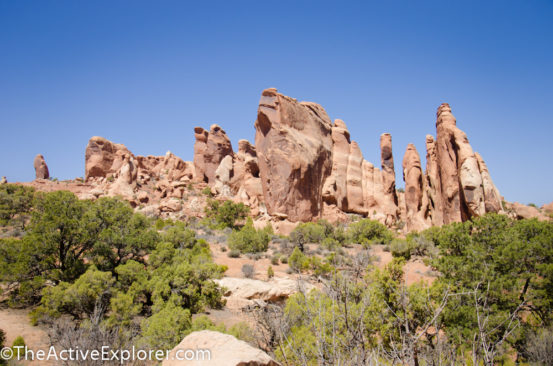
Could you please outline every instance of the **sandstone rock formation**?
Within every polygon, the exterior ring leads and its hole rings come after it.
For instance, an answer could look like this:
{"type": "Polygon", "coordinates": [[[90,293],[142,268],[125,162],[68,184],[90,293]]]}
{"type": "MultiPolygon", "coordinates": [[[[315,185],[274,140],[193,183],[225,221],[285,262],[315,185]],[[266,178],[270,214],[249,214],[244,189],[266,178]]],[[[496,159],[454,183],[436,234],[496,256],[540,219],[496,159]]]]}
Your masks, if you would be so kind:
{"type": "Polygon", "coordinates": [[[0,184],[7,184],[8,182],[6,177],[4,176],[3,175],[1,181],[0,179],[0,184]]]}
{"type": "MultiPolygon", "coordinates": [[[[239,140],[238,151],[234,152],[229,138],[220,126],[212,125],[209,131],[195,127],[194,162],[186,162],[169,152],[164,156],[135,156],[123,144],[117,144],[100,137],[90,138],[85,155],[85,184],[94,185],[90,192],[79,189],[80,197],[94,199],[106,195],[123,197],[139,210],[147,215],[166,214],[179,218],[192,207],[195,216],[202,215],[206,197],[187,191],[209,188],[221,199],[228,199],[248,205],[256,223],[270,223],[279,230],[290,231],[298,221],[311,221],[321,217],[333,222],[347,220],[350,213],[377,220],[396,229],[401,228],[401,221],[406,223],[405,231],[422,230],[430,226],[462,221],[491,212],[503,212],[503,201],[481,156],[473,151],[464,132],[460,130],[448,104],[441,104],[437,111],[436,138],[426,136],[426,172],[422,167],[420,157],[414,145],[408,145],[402,164],[406,193],[396,192],[396,185],[391,134],[380,135],[381,169],[364,159],[359,144],[351,139],[346,124],[338,119],[332,124],[324,109],[318,104],[298,101],[278,93],[275,88],[262,91],[256,123],[255,146],[246,140],[239,140]]],[[[47,168],[41,155],[34,160],[38,178],[47,176],[47,168]]],[[[537,215],[529,208],[516,206],[508,212],[518,217],[537,215]]]]}
{"type": "Polygon", "coordinates": [[[484,204],[485,212],[500,212],[503,210],[502,205],[502,198],[493,182],[487,167],[485,163],[479,153],[474,153],[477,160],[482,179],[482,183],[484,198],[484,204]]]}
{"type": "Polygon", "coordinates": [[[194,366],[199,365],[222,366],[276,366],[280,365],[269,357],[266,353],[259,349],[253,347],[247,343],[237,339],[233,336],[215,331],[204,330],[194,332],[185,337],[169,354],[169,356],[162,363],[163,366],[168,366],[187,365],[194,366]],[[196,352],[199,350],[205,350],[209,351],[209,358],[207,358],[207,354],[203,352],[196,352]],[[178,360],[178,358],[188,357],[183,360],[178,360]]]}
{"type": "Polygon", "coordinates": [[[397,207],[397,199],[395,183],[395,176],[394,163],[392,149],[392,136],[388,133],[383,133],[380,138],[381,155],[382,175],[382,180],[384,192],[385,195],[390,197],[390,200],[394,202],[397,207]]]}
{"type": "Polygon", "coordinates": [[[455,119],[448,104],[443,103],[438,109],[436,126],[437,132],[436,140],[430,135],[426,136],[427,161],[425,174],[423,174],[418,153],[412,143],[408,146],[403,163],[405,188],[405,212],[408,231],[415,230],[421,230],[432,225],[439,225],[468,220],[472,217],[481,216],[488,212],[502,212],[502,199],[490,176],[488,169],[481,156],[473,151],[464,132],[457,128],[455,119]]]}
{"type": "Polygon", "coordinates": [[[353,141],[350,147],[350,152],[348,164],[346,183],[347,195],[347,208],[349,212],[357,213],[363,215],[367,214],[367,210],[365,206],[363,191],[363,157],[361,151],[357,142],[353,141]]]}
{"type": "Polygon", "coordinates": [[[298,281],[288,278],[274,278],[269,281],[262,281],[253,279],[243,278],[226,277],[214,281],[222,287],[226,288],[225,297],[230,297],[249,300],[259,299],[268,302],[277,302],[285,300],[291,295],[300,291],[309,292],[314,286],[304,281],[298,281]]]}
{"type": "Polygon", "coordinates": [[[196,180],[206,182],[212,184],[215,182],[215,172],[221,162],[225,156],[234,154],[230,140],[223,129],[214,123],[210,128],[209,132],[200,127],[194,128],[196,140],[194,147],[194,164],[196,172],[196,180]]]}
{"type": "Polygon", "coordinates": [[[85,155],[85,180],[96,177],[104,177],[113,176],[121,167],[125,155],[131,155],[130,151],[123,145],[114,143],[102,137],[95,136],[90,139],[86,148],[85,155]]]}
{"type": "MultiPolygon", "coordinates": [[[[325,218],[335,222],[335,218],[341,218],[340,211],[347,213],[355,213],[378,220],[390,226],[394,224],[398,218],[397,197],[395,193],[395,172],[391,169],[384,173],[363,158],[359,145],[354,141],[350,141],[350,134],[343,120],[336,120],[332,128],[333,151],[332,168],[330,176],[326,179],[323,189],[323,198],[325,202],[325,210],[330,212],[325,214],[325,218]],[[390,191],[392,185],[394,192],[390,191]],[[388,191],[384,190],[386,185],[388,191]]],[[[385,157],[384,165],[388,167],[393,166],[393,159],[391,151],[391,139],[385,143],[382,153],[385,157]]]]}
{"type": "Polygon", "coordinates": [[[438,158],[435,139],[430,135],[426,135],[426,148],[427,152],[426,159],[426,169],[425,180],[426,182],[428,202],[429,206],[428,211],[432,225],[435,226],[440,226],[444,224],[444,219],[441,183],[438,158]]]}
{"type": "Polygon", "coordinates": [[[332,127],[331,134],[333,144],[332,157],[332,167],[331,174],[326,180],[323,187],[323,198],[327,203],[336,205],[341,210],[345,212],[348,208],[347,193],[347,188],[346,183],[351,145],[350,138],[350,134],[345,124],[342,120],[336,119],[332,127]]]}
{"type": "Polygon", "coordinates": [[[36,179],[49,179],[49,172],[48,167],[43,156],[44,155],[38,154],[34,159],[34,166],[36,179]]]}
{"type": "Polygon", "coordinates": [[[444,223],[464,221],[474,216],[480,216],[488,212],[496,212],[502,207],[498,195],[483,161],[479,164],[478,159],[472,149],[464,132],[457,128],[455,119],[448,104],[444,103],[438,109],[436,127],[437,131],[436,144],[436,154],[441,187],[441,198],[443,206],[444,223]],[[482,171],[486,179],[486,190],[489,194],[486,199],[482,171]]]}
{"type": "Polygon", "coordinates": [[[402,163],[403,171],[403,178],[405,182],[405,188],[404,199],[407,230],[410,231],[414,230],[419,231],[424,229],[428,226],[425,222],[427,207],[427,201],[423,174],[421,166],[420,155],[413,144],[408,144],[402,163]]]}
{"type": "Polygon", "coordinates": [[[516,219],[529,219],[536,218],[539,220],[544,221],[548,219],[545,215],[540,212],[540,210],[535,207],[527,205],[522,204],[518,202],[513,202],[515,203],[510,204],[510,208],[514,213],[516,219]]]}
{"type": "Polygon", "coordinates": [[[542,205],[541,209],[546,212],[546,213],[551,214],[553,213],[553,202],[550,203],[542,205]]]}
{"type": "Polygon", "coordinates": [[[269,214],[286,217],[291,221],[309,221],[321,215],[323,206],[322,195],[323,183],[331,172],[332,164],[332,154],[331,121],[323,108],[318,104],[306,102],[298,102],[294,99],[278,93],[275,88],[263,90],[260,100],[257,119],[255,123],[256,133],[255,142],[258,158],[259,168],[265,203],[269,214]]]}

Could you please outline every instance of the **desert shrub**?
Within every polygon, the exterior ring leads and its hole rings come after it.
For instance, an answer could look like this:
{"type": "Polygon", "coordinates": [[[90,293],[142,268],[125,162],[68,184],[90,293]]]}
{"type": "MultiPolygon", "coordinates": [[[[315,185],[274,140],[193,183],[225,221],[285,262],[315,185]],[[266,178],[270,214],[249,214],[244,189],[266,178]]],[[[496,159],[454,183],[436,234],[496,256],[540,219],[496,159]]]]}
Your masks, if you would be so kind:
{"type": "Polygon", "coordinates": [[[290,256],[288,260],[290,268],[295,271],[297,272],[301,272],[308,269],[310,264],[309,258],[297,247],[296,247],[290,256]]]}
{"type": "Polygon", "coordinates": [[[11,347],[13,351],[13,358],[17,360],[20,360],[24,358],[25,348],[26,344],[23,337],[19,336],[14,339],[14,340],[11,347]]]}
{"type": "Polygon", "coordinates": [[[222,324],[216,324],[210,319],[205,315],[201,315],[194,318],[191,323],[191,328],[187,329],[186,334],[188,334],[196,331],[207,330],[211,330],[221,332],[223,333],[226,332],[225,326],[222,324]]]}
{"type": "Polygon", "coordinates": [[[426,357],[438,356],[444,364],[449,355],[435,350],[436,333],[429,333],[422,337],[417,333],[428,324],[433,324],[439,329],[443,329],[443,324],[435,314],[439,314],[442,293],[423,284],[405,285],[402,276],[402,262],[395,260],[383,270],[373,270],[364,278],[353,278],[341,273],[335,274],[323,290],[313,290],[308,293],[299,292],[288,299],[283,310],[274,309],[274,318],[264,323],[266,338],[275,342],[274,347],[277,359],[293,364],[338,364],[351,365],[374,364],[440,364],[427,361],[426,357]]]}
{"type": "Polygon", "coordinates": [[[422,256],[427,256],[434,257],[438,254],[438,250],[435,245],[433,241],[424,235],[418,234],[409,234],[406,239],[410,249],[411,255],[422,256]]]}
{"type": "Polygon", "coordinates": [[[228,238],[229,246],[232,250],[237,250],[243,253],[254,253],[266,251],[272,234],[272,228],[269,224],[266,228],[258,230],[254,227],[252,219],[248,218],[246,224],[239,230],[234,231],[228,238]]]}
{"type": "Polygon", "coordinates": [[[328,237],[324,239],[321,244],[322,248],[329,250],[329,251],[336,250],[336,249],[341,247],[340,243],[335,239],[330,237],[328,237]]]}
{"type": "Polygon", "coordinates": [[[310,222],[304,223],[300,223],[291,233],[289,237],[291,241],[303,251],[304,244],[309,243],[321,243],[324,239],[328,237],[332,237],[334,230],[333,226],[324,220],[320,220],[316,223],[310,222]]]}
{"type": "Polygon", "coordinates": [[[242,272],[245,278],[253,278],[255,274],[255,269],[253,265],[251,264],[244,264],[242,267],[242,272]]]}
{"type": "Polygon", "coordinates": [[[204,187],[206,188],[202,189],[201,193],[204,195],[208,197],[213,197],[213,195],[212,191],[210,187],[204,187]]]}
{"type": "Polygon", "coordinates": [[[213,199],[209,199],[205,208],[206,219],[211,220],[214,224],[215,227],[222,229],[229,227],[230,228],[236,228],[237,221],[243,220],[249,212],[249,208],[242,203],[235,203],[228,200],[223,202],[213,199]]]}
{"type": "Polygon", "coordinates": [[[227,333],[232,335],[239,339],[249,343],[253,345],[257,345],[257,338],[255,332],[249,327],[247,323],[242,321],[235,324],[229,328],[226,332],[227,333]]]}
{"type": "Polygon", "coordinates": [[[17,221],[18,226],[24,226],[26,216],[30,213],[33,203],[35,192],[33,188],[12,184],[2,184],[0,187],[0,225],[14,224],[17,221]]]}
{"type": "Polygon", "coordinates": [[[530,333],[524,343],[524,352],[525,356],[532,365],[553,365],[553,327],[551,326],[547,328],[542,328],[530,333]]]}
{"type": "Polygon", "coordinates": [[[269,266],[267,270],[267,277],[270,279],[274,277],[274,271],[272,266],[269,266]]]}
{"type": "Polygon", "coordinates": [[[181,341],[191,327],[191,315],[189,310],[176,305],[174,301],[168,301],[161,310],[143,321],[141,325],[141,335],[145,343],[153,349],[171,349],[181,341]]]}
{"type": "MultiPolygon", "coordinates": [[[[155,243],[159,240],[159,234],[151,226],[150,220],[141,214],[135,214],[127,202],[112,198],[103,197],[97,200],[89,207],[84,219],[93,223],[97,232],[92,235],[93,244],[88,258],[102,271],[113,271],[118,265],[123,264],[128,260],[143,261],[143,257],[155,247],[155,243]]],[[[171,227],[170,232],[175,229],[171,227]]]]}
{"type": "MultiPolygon", "coordinates": [[[[6,337],[5,333],[1,328],[0,330],[0,350],[4,348],[5,340],[6,342],[6,337]]],[[[0,365],[5,365],[7,362],[7,360],[4,360],[1,356],[0,359],[0,365]]]]}
{"type": "Polygon", "coordinates": [[[402,257],[406,259],[409,259],[411,255],[411,249],[408,242],[406,240],[400,239],[394,239],[390,244],[390,250],[391,252],[394,257],[402,257]]]}
{"type": "Polygon", "coordinates": [[[63,314],[69,314],[78,319],[82,319],[91,315],[99,302],[105,305],[109,302],[109,291],[115,281],[110,272],[103,272],[98,270],[95,266],[91,266],[86,272],[73,283],[61,282],[56,286],[52,287],[45,287],[40,305],[33,313],[33,318],[39,318],[46,316],[57,318],[63,314]]]}
{"type": "MultiPolygon", "coordinates": [[[[513,318],[514,324],[522,324],[529,328],[534,324],[550,324],[553,320],[553,236],[553,223],[534,220],[511,220],[506,215],[488,214],[463,223],[456,223],[444,226],[435,233],[436,242],[441,254],[432,261],[433,265],[442,275],[436,280],[440,285],[453,287],[459,292],[474,292],[477,298],[485,299],[485,310],[489,312],[484,330],[478,329],[483,326],[478,321],[473,298],[462,297],[454,298],[450,303],[444,317],[450,338],[459,344],[471,342],[475,335],[484,332],[489,342],[498,342],[504,336],[508,322],[504,319],[513,318]]],[[[522,327],[512,332],[505,341],[520,352],[524,352],[522,339],[524,338],[522,327]]]]}
{"type": "Polygon", "coordinates": [[[318,276],[325,276],[333,272],[334,268],[329,262],[328,260],[323,261],[318,257],[312,257],[308,260],[309,264],[309,268],[313,271],[313,275],[318,276]]]}
{"type": "Polygon", "coordinates": [[[283,264],[287,264],[289,260],[289,257],[287,256],[281,256],[280,258],[280,262],[283,264]]]}
{"type": "Polygon", "coordinates": [[[280,256],[281,258],[280,254],[276,253],[278,254],[274,254],[271,258],[271,264],[273,265],[277,265],[279,264],[280,256]]]}
{"type": "Polygon", "coordinates": [[[358,243],[366,245],[373,243],[386,244],[390,243],[393,238],[393,235],[389,229],[384,225],[377,221],[366,219],[362,219],[358,221],[350,224],[347,230],[347,235],[349,243],[358,243]]]}
{"type": "Polygon", "coordinates": [[[239,258],[241,253],[240,252],[240,251],[236,249],[233,249],[229,251],[227,255],[228,255],[229,258],[239,258]]]}

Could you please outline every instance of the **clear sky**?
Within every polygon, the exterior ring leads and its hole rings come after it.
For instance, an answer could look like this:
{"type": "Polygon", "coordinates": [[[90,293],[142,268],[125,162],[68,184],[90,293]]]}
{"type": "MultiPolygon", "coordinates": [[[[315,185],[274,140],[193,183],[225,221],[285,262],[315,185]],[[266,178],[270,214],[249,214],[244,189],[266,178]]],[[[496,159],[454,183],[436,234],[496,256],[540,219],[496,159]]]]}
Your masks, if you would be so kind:
{"type": "Polygon", "coordinates": [[[488,1],[234,1],[148,1],[0,0],[0,174],[8,177],[9,182],[34,180],[33,157],[42,152],[53,177],[66,179],[84,176],[84,152],[88,139],[95,134],[126,145],[136,155],[162,155],[169,150],[186,160],[193,159],[194,127],[218,123],[227,131],[235,148],[241,137],[253,141],[257,106],[262,89],[273,87],[294,98],[321,103],[332,119],[343,118],[367,160],[380,165],[379,136],[386,131],[392,134],[398,186],[403,186],[401,163],[407,143],[414,142],[424,162],[426,134],[435,134],[435,111],[441,102],[450,102],[459,127],[466,132],[475,151],[481,152],[500,191],[507,200],[542,204],[553,200],[553,0],[488,1]]]}

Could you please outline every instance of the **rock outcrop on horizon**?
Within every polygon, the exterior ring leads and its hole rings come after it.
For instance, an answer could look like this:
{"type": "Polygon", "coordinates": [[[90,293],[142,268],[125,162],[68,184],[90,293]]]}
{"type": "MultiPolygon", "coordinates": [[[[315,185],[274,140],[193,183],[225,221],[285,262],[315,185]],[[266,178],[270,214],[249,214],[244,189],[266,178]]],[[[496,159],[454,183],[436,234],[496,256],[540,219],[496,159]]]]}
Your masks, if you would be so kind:
{"type": "Polygon", "coordinates": [[[49,174],[49,170],[44,158],[42,154],[37,154],[35,158],[34,159],[35,179],[49,179],[50,175],[49,174]]]}
{"type": "MultiPolygon", "coordinates": [[[[177,214],[193,206],[195,215],[202,215],[206,197],[194,192],[209,187],[216,197],[246,204],[258,223],[270,223],[279,230],[288,232],[298,223],[324,218],[332,222],[349,220],[348,215],[357,215],[380,221],[389,227],[406,232],[465,220],[491,212],[505,213],[515,217],[529,217],[548,218],[540,211],[530,206],[511,204],[505,207],[483,158],[473,150],[465,133],[458,128],[450,107],[446,102],[438,107],[436,122],[436,137],[426,135],[426,165],[424,171],[419,153],[414,144],[408,144],[402,163],[405,192],[397,191],[391,134],[383,133],[380,137],[380,168],[364,159],[360,145],[352,139],[345,122],[337,118],[333,124],[322,106],[309,102],[299,102],[270,88],[262,92],[255,124],[255,145],[246,140],[239,140],[236,153],[226,133],[219,125],[213,124],[208,131],[200,127],[195,127],[194,161],[186,162],[169,152],[164,156],[136,156],[124,146],[98,136],[90,138],[85,153],[85,184],[94,187],[87,192],[84,187],[78,189],[81,198],[94,199],[103,196],[121,196],[147,214],[177,214]]],[[[35,165],[37,184],[49,177],[48,169],[41,154],[36,156],[35,165]]],[[[543,208],[553,211],[550,205],[543,208]]]]}
{"type": "Polygon", "coordinates": [[[96,186],[89,194],[81,197],[93,199],[103,196],[120,196],[130,202],[133,207],[147,204],[147,212],[155,215],[163,213],[179,212],[184,208],[179,200],[184,197],[187,185],[194,179],[195,170],[192,162],[186,162],[168,151],[165,156],[136,156],[123,145],[115,143],[101,137],[94,137],[89,140],[85,154],[85,181],[96,186]]]}
{"type": "Polygon", "coordinates": [[[219,166],[224,157],[228,155],[233,155],[233,150],[230,140],[223,129],[216,124],[212,124],[209,131],[199,127],[195,127],[194,131],[196,140],[194,147],[194,164],[196,172],[195,180],[213,184],[215,181],[215,172],[219,166]]]}
{"type": "Polygon", "coordinates": [[[286,218],[293,222],[308,221],[321,216],[323,209],[322,192],[324,180],[330,175],[332,167],[332,141],[331,132],[332,124],[324,109],[320,105],[309,102],[301,102],[278,93],[276,89],[272,88],[262,92],[255,124],[256,131],[255,142],[265,204],[270,215],[286,218]]]}

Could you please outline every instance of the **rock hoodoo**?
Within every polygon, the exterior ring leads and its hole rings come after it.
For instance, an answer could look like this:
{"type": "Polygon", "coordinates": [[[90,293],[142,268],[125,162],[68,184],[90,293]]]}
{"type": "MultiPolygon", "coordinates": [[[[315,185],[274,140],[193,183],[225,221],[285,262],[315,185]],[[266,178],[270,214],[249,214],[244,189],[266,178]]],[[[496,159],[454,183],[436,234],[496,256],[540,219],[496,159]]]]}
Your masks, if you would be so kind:
{"type": "Polygon", "coordinates": [[[44,155],[38,154],[34,159],[34,166],[36,179],[49,179],[49,172],[48,167],[43,156],[44,155]]]}
{"type": "Polygon", "coordinates": [[[406,217],[406,223],[408,231],[415,230],[421,230],[429,226],[425,222],[427,210],[427,201],[425,181],[421,166],[420,155],[413,144],[408,144],[403,160],[403,178],[405,182],[405,192],[404,196],[406,217]]]}
{"type": "Polygon", "coordinates": [[[332,124],[324,109],[318,104],[307,102],[301,102],[278,93],[276,89],[267,89],[262,92],[255,124],[256,132],[255,143],[265,204],[269,214],[286,217],[291,221],[309,221],[320,216],[323,208],[322,193],[323,183],[332,170],[332,141],[331,132],[332,124]]]}
{"type": "Polygon", "coordinates": [[[482,159],[480,164],[468,141],[466,134],[457,128],[455,119],[448,104],[444,103],[438,109],[436,127],[437,132],[436,143],[436,153],[441,189],[441,198],[443,205],[444,224],[463,221],[475,216],[480,216],[488,212],[498,212],[501,207],[500,198],[492,182],[486,167],[482,159]],[[486,179],[486,187],[489,195],[487,209],[485,203],[486,199],[482,171],[486,179]]]}
{"type": "Polygon", "coordinates": [[[200,127],[194,128],[196,141],[194,147],[194,164],[196,172],[196,180],[206,182],[212,184],[215,182],[215,172],[224,157],[228,155],[233,155],[233,151],[230,140],[223,129],[215,123],[210,128],[209,132],[200,127]]]}

